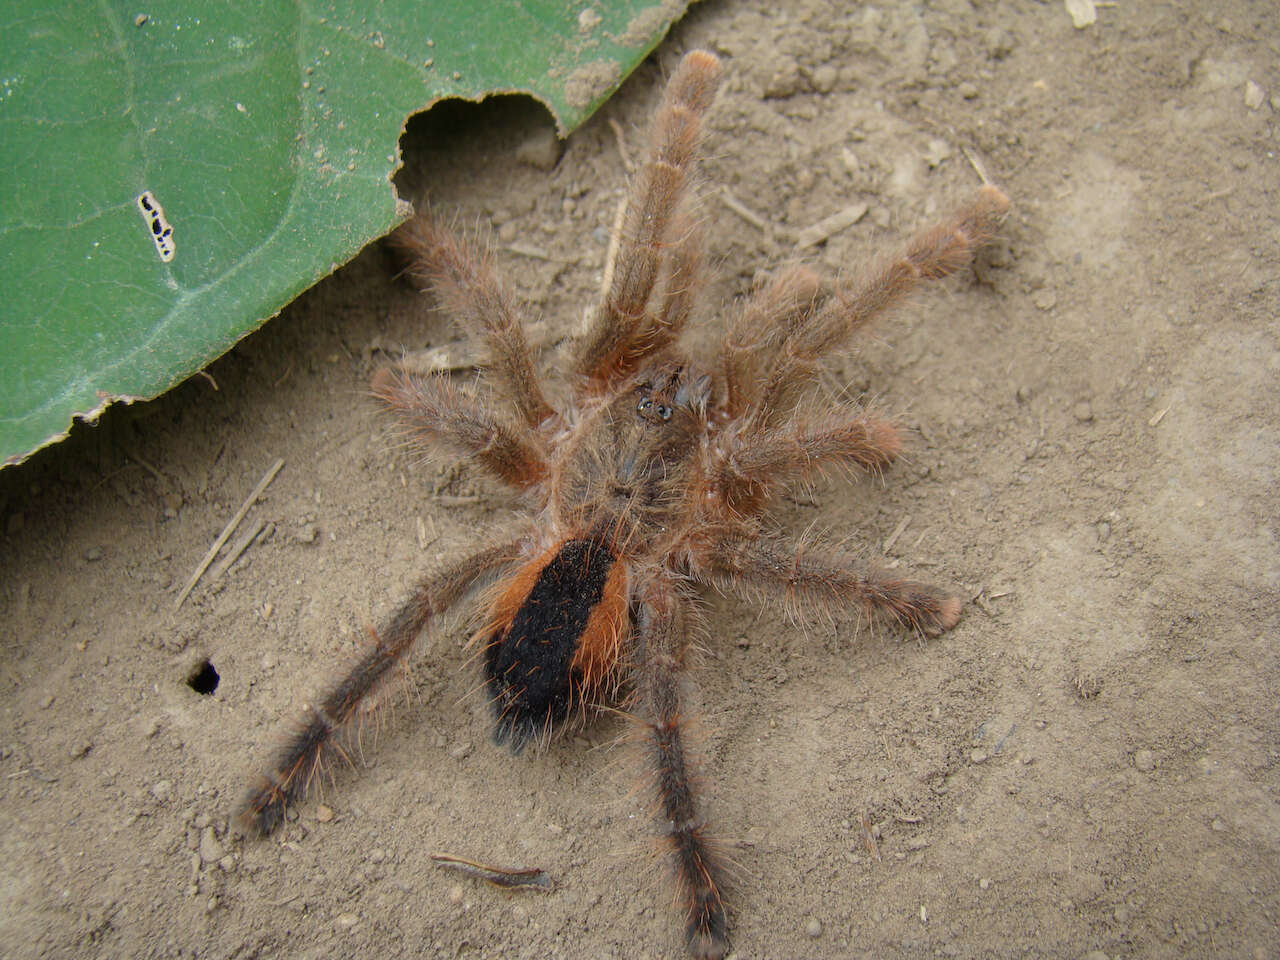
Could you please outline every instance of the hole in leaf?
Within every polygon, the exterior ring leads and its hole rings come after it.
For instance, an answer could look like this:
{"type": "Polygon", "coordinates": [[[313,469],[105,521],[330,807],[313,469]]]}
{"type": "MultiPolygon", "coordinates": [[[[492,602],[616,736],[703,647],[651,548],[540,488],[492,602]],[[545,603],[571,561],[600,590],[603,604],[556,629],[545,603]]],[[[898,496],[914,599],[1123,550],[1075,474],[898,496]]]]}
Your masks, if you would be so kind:
{"type": "Polygon", "coordinates": [[[216,689],[220,680],[219,674],[210,661],[206,659],[189,675],[186,681],[188,686],[196,692],[202,695],[212,694],[216,689]]]}

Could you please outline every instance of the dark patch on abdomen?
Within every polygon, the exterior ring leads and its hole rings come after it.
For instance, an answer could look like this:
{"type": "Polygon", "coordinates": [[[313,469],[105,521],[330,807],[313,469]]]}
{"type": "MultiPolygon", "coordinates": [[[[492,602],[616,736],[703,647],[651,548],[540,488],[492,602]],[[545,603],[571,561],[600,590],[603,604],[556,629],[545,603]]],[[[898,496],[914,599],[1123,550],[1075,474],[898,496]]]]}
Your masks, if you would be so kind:
{"type": "Polygon", "coordinates": [[[497,718],[494,738],[518,753],[530,738],[566,718],[580,691],[571,664],[591,612],[601,600],[605,583],[615,558],[606,546],[593,541],[571,540],[545,565],[504,635],[491,637],[485,652],[485,679],[497,718]]]}

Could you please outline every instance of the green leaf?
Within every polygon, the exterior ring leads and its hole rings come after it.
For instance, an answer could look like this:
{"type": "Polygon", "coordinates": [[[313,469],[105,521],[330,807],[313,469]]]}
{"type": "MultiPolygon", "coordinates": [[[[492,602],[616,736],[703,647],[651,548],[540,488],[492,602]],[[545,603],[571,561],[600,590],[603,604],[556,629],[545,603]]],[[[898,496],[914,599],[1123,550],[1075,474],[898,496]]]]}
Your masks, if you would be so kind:
{"type": "Polygon", "coordinates": [[[6,293],[0,323],[0,455],[8,465],[66,434],[73,417],[95,418],[109,402],[154,397],[213,360],[304,290],[405,218],[389,184],[405,119],[443,97],[479,98],[490,92],[527,92],[549,106],[562,135],[585,120],[659,40],[686,2],[626,0],[390,0],[382,4],[271,0],[260,4],[148,3],[145,15],[118,3],[26,4],[4,0],[0,4],[0,252],[0,284],[6,293]]]}

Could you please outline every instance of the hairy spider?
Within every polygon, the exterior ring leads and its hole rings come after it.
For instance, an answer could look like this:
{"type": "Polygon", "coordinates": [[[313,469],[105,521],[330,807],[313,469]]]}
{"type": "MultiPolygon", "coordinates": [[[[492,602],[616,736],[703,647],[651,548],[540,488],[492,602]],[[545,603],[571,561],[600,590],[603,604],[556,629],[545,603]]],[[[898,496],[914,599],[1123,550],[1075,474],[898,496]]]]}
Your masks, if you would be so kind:
{"type": "Polygon", "coordinates": [[[721,875],[694,795],[684,738],[681,685],[693,638],[706,632],[695,593],[698,586],[780,595],[797,612],[880,614],[910,630],[931,636],[951,628],[960,617],[961,600],[936,587],[877,572],[830,548],[792,544],[767,519],[780,494],[831,466],[876,471],[894,460],[902,444],[894,426],[862,407],[821,399],[816,386],[823,359],[846,348],[856,329],[906,296],[920,281],[944,276],[968,263],[975,248],[989,239],[1008,202],[999,189],[985,186],[966,206],[846,289],[825,294],[815,273],[801,266],[784,269],[735,312],[715,356],[689,357],[678,342],[694,303],[703,252],[690,187],[702,119],[714,96],[721,65],[711,52],[688,53],[670,80],[653,124],[648,156],[632,187],[607,292],[573,352],[568,401],[560,409],[545,397],[516,307],[483,259],[427,216],[409,223],[395,239],[411,260],[410,277],[436,293],[450,313],[488,347],[483,374],[505,409],[474,388],[396,368],[377,373],[372,390],[419,444],[463,453],[520,494],[529,509],[524,523],[423,580],[345,675],[327,690],[245,800],[242,821],[259,835],[273,831],[331,752],[340,754],[353,717],[408,654],[424,628],[481,580],[491,581],[477,638],[498,741],[518,751],[592,708],[614,703],[636,717],[653,769],[659,819],[678,880],[690,953],[699,958],[721,958],[729,948],[721,875]]]}

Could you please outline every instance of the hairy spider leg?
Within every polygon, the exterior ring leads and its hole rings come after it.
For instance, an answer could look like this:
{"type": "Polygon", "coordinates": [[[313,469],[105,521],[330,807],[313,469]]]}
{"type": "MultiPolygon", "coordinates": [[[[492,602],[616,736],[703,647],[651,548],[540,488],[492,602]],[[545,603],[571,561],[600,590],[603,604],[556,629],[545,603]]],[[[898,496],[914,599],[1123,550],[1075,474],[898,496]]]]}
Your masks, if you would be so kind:
{"type": "Polygon", "coordinates": [[[736,387],[750,409],[751,428],[764,430],[783,422],[813,385],[823,357],[846,347],[852,335],[876,316],[901,302],[924,281],[939,279],[970,264],[974,251],[989,241],[1010,202],[998,188],[987,185],[948,219],[917,236],[901,254],[864,273],[848,293],[839,291],[820,305],[780,316],[792,322],[785,328],[761,335],[773,345],[773,361],[762,377],[738,377],[736,387]]]}
{"type": "Polygon", "coordinates": [[[473,459],[497,478],[518,489],[525,489],[541,481],[549,469],[542,441],[528,426],[504,420],[495,414],[475,396],[473,391],[452,383],[442,375],[420,376],[402,370],[383,368],[374,375],[372,393],[395,416],[410,443],[428,452],[446,446],[473,459]]]}
{"type": "Polygon", "coordinates": [[[727,919],[722,897],[722,868],[712,854],[694,794],[684,738],[679,688],[691,626],[692,610],[674,583],[655,578],[640,591],[636,628],[637,666],[635,705],[645,732],[656,774],[656,789],[664,838],[667,843],[686,914],[685,934],[690,953],[699,960],[720,960],[728,951],[727,919]]]}
{"type": "Polygon", "coordinates": [[[485,548],[423,580],[377,636],[375,643],[358,658],[343,678],[307,708],[310,716],[279,751],[269,772],[265,773],[244,799],[239,812],[239,820],[252,834],[267,835],[282,823],[288,806],[304,796],[329,752],[340,749],[336,741],[366,699],[376,691],[408,653],[426,625],[468,591],[478,578],[518,558],[521,544],[517,541],[485,548]]]}
{"type": "Polygon", "coordinates": [[[796,416],[779,427],[722,437],[712,468],[712,483],[724,504],[737,515],[746,516],[759,514],[784,491],[797,483],[809,480],[829,466],[876,473],[893,461],[901,451],[902,441],[896,426],[859,406],[828,407],[811,414],[796,416]]]}
{"type": "Polygon", "coordinates": [[[650,151],[632,186],[622,224],[611,286],[579,346],[575,369],[584,378],[587,393],[603,393],[633,373],[644,359],[670,340],[671,328],[680,326],[688,314],[683,292],[691,289],[699,257],[699,237],[688,216],[677,215],[690,183],[703,118],[714,97],[721,71],[719,59],[704,50],[687,53],[669,81],[650,134],[650,151]],[[655,284],[664,270],[667,263],[667,291],[656,322],[650,312],[655,284]],[[674,266],[667,258],[674,253],[674,266]]]}
{"type": "Polygon", "coordinates": [[[412,219],[393,235],[392,242],[410,259],[406,272],[418,287],[432,289],[446,312],[469,333],[478,336],[488,347],[488,358],[484,366],[490,382],[505,394],[526,426],[535,429],[555,413],[544,397],[519,312],[512,297],[493,274],[487,253],[473,249],[454,233],[441,227],[425,211],[412,219]]]}
{"type": "Polygon", "coordinates": [[[930,637],[952,628],[960,620],[961,600],[930,584],[887,576],[858,566],[850,559],[837,560],[821,550],[804,549],[762,536],[728,535],[701,546],[694,575],[699,581],[741,591],[743,586],[755,586],[783,592],[791,609],[795,610],[803,599],[809,607],[816,603],[833,610],[847,610],[869,616],[879,612],[895,622],[930,637]]]}

